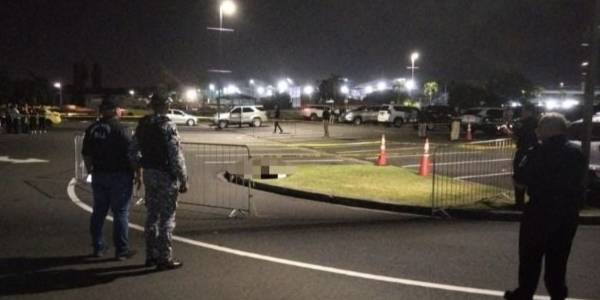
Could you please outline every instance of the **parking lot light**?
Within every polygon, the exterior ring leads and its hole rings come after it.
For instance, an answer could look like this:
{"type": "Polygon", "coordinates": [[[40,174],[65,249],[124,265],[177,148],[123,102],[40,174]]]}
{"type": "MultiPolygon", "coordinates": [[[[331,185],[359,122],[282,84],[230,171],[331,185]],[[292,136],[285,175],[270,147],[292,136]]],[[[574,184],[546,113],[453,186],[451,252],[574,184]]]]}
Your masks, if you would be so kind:
{"type": "Polygon", "coordinates": [[[309,96],[313,94],[314,92],[314,87],[310,85],[306,85],[303,89],[303,92],[304,94],[309,96]]]}
{"type": "Polygon", "coordinates": [[[280,80],[277,85],[277,89],[279,93],[283,93],[287,91],[289,87],[287,80],[280,80]]]}
{"type": "Polygon", "coordinates": [[[412,90],[416,89],[416,82],[412,79],[406,81],[405,86],[408,91],[412,91],[412,90]]]}
{"type": "Polygon", "coordinates": [[[237,10],[237,6],[233,1],[229,0],[224,0],[226,1],[221,2],[220,8],[220,12],[224,15],[230,16],[235,14],[237,10]]]}
{"type": "Polygon", "coordinates": [[[387,83],[383,81],[381,81],[377,83],[377,90],[379,91],[383,91],[387,89],[387,83]]]}
{"type": "Polygon", "coordinates": [[[197,100],[198,98],[198,94],[195,88],[191,88],[191,89],[186,90],[185,94],[185,98],[188,102],[192,102],[197,100]]]}
{"type": "Polygon", "coordinates": [[[345,95],[349,94],[349,90],[350,91],[348,86],[347,85],[343,85],[342,87],[341,85],[340,92],[345,95]]]}

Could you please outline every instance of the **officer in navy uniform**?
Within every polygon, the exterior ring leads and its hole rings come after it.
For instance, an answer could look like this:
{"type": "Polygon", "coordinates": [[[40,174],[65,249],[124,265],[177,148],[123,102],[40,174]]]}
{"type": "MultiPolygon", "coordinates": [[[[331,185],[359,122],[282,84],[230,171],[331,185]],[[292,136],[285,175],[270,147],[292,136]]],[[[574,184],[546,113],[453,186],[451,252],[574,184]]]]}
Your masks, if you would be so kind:
{"type": "Polygon", "coordinates": [[[146,244],[146,267],[156,266],[158,270],[176,269],[182,266],[182,262],[173,258],[172,241],[172,233],[175,226],[175,218],[178,194],[186,192],[188,188],[185,162],[176,125],[166,116],[172,99],[155,93],[151,98],[151,107],[155,113],[145,116],[140,120],[135,133],[129,155],[133,165],[137,170],[141,167],[142,171],[135,174],[142,174],[145,188],[145,204],[147,208],[147,218],[145,226],[146,244]]]}
{"type": "Polygon", "coordinates": [[[82,153],[87,171],[92,175],[92,186],[94,203],[90,224],[93,248],[93,256],[102,257],[108,248],[103,239],[102,229],[109,207],[112,211],[114,217],[113,232],[113,237],[115,248],[115,257],[119,260],[124,260],[134,255],[135,251],[129,249],[128,224],[128,212],[133,186],[133,172],[129,161],[128,152],[131,141],[131,137],[128,131],[117,119],[122,115],[116,98],[106,96],[100,106],[101,118],[86,129],[83,142],[82,153]]]}
{"type": "MultiPolygon", "coordinates": [[[[536,146],[538,142],[535,131],[538,124],[535,107],[531,104],[525,104],[522,108],[520,117],[513,125],[512,130],[506,127],[504,127],[508,134],[513,135],[516,141],[516,150],[513,162],[513,170],[517,169],[519,163],[523,158],[528,150],[532,147],[536,146]]],[[[526,190],[521,186],[514,183],[515,207],[521,211],[524,207],[526,190]]]]}
{"type": "Polygon", "coordinates": [[[568,293],[566,282],[566,269],[573,239],[577,228],[579,211],[585,192],[583,181],[587,168],[584,156],[578,146],[568,141],[566,136],[567,122],[561,114],[550,113],[542,117],[538,124],[537,134],[541,143],[524,154],[515,171],[515,182],[527,190],[530,200],[525,206],[521,222],[519,241],[519,287],[515,290],[506,292],[504,298],[513,300],[532,299],[537,287],[542,265],[542,258],[545,262],[545,270],[544,279],[547,290],[553,300],[565,299],[568,293]]]}

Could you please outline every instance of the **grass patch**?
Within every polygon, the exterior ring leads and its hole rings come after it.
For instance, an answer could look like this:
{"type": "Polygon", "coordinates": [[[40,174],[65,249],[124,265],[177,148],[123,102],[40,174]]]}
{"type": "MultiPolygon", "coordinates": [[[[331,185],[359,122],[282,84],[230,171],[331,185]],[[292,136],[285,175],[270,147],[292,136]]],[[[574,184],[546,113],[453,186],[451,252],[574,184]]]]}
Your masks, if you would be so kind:
{"type": "MultiPolygon", "coordinates": [[[[295,172],[286,178],[274,180],[258,180],[263,183],[293,189],[314,192],[329,195],[369,200],[386,203],[427,207],[431,206],[432,177],[422,177],[407,169],[392,166],[380,167],[372,165],[301,165],[296,167],[295,172]]],[[[465,199],[473,187],[481,191],[492,191],[496,189],[480,184],[461,181],[456,181],[447,183],[468,187],[460,189],[450,189],[453,194],[449,196],[460,198],[464,195],[465,199]]]]}

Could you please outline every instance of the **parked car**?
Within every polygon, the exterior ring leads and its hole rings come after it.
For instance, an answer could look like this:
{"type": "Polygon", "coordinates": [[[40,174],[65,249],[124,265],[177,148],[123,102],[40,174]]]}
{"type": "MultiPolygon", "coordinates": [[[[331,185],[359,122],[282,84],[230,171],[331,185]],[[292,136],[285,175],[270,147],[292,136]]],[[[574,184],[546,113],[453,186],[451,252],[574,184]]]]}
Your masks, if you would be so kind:
{"type": "Polygon", "coordinates": [[[418,122],[420,112],[417,108],[405,106],[387,104],[380,106],[377,118],[378,122],[392,124],[397,127],[399,127],[406,123],[414,123],[418,122]]]}
{"type": "Polygon", "coordinates": [[[504,111],[502,108],[488,107],[476,107],[468,109],[460,116],[461,120],[461,124],[464,129],[466,129],[470,123],[472,132],[480,130],[488,134],[494,134],[498,133],[498,128],[505,124],[504,115],[504,111]]]}
{"type": "Polygon", "coordinates": [[[235,106],[227,112],[216,113],[213,118],[213,123],[220,128],[224,128],[230,125],[240,125],[247,124],[253,127],[260,127],[262,123],[268,120],[267,113],[263,106],[250,105],[252,106],[235,106]]]}
{"type": "Polygon", "coordinates": [[[175,124],[181,125],[194,126],[197,124],[197,117],[194,116],[186,113],[183,111],[175,109],[170,109],[167,114],[167,117],[172,120],[175,124]]]}
{"type": "MultiPolygon", "coordinates": [[[[591,147],[589,171],[590,181],[589,189],[590,195],[589,199],[594,200],[596,204],[600,204],[600,112],[599,114],[594,115],[592,123],[591,147]]],[[[572,122],[569,128],[569,138],[573,141],[580,144],[583,136],[584,128],[582,119],[572,122]]]]}
{"type": "Polygon", "coordinates": [[[450,123],[453,119],[457,117],[458,115],[455,110],[451,107],[447,106],[435,105],[437,106],[427,106],[422,109],[423,116],[426,121],[430,123],[450,123]]]}
{"type": "Polygon", "coordinates": [[[378,115],[380,107],[376,106],[360,106],[347,112],[342,116],[342,122],[350,122],[356,124],[354,125],[359,125],[366,122],[378,122],[378,115]]]}
{"type": "Polygon", "coordinates": [[[316,121],[317,120],[322,119],[324,108],[328,105],[309,105],[307,106],[302,108],[300,112],[302,116],[304,119],[308,119],[312,121],[316,121]]]}

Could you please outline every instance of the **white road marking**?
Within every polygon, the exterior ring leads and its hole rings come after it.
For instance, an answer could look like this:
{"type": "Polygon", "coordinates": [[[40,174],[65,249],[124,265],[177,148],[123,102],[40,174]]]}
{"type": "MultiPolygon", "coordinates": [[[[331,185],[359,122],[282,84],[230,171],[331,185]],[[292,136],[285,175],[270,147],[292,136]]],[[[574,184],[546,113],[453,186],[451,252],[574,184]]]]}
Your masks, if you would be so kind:
{"type": "MultiPolygon", "coordinates": [[[[511,161],[514,159],[510,158],[505,158],[507,159],[503,159],[483,160],[461,161],[457,162],[445,163],[436,163],[437,166],[444,166],[451,165],[466,164],[483,163],[492,162],[496,162],[511,161]]],[[[421,165],[419,164],[411,164],[409,165],[404,165],[401,167],[411,168],[418,167],[421,165]]]]}
{"type": "MultiPolygon", "coordinates": [[[[360,153],[367,152],[365,153],[371,152],[375,152],[378,150],[374,149],[365,149],[361,150],[357,150],[343,151],[339,151],[335,153],[342,154],[360,153]]],[[[402,148],[387,148],[386,151],[395,151],[414,150],[421,150],[424,148],[422,147],[406,147],[402,148]]]]}
{"type": "Polygon", "coordinates": [[[48,160],[39,159],[33,158],[21,159],[11,158],[8,156],[0,156],[0,162],[5,162],[15,164],[20,164],[39,163],[47,163],[50,161],[48,160]]]}
{"type": "MultiPolygon", "coordinates": [[[[471,294],[502,297],[504,293],[503,291],[476,288],[414,280],[375,274],[361,272],[338,268],[308,263],[265,255],[257,253],[230,248],[178,236],[173,234],[173,240],[190,245],[243,257],[275,263],[306,269],[370,280],[419,287],[449,291],[471,294]]],[[[72,202],[84,210],[91,213],[92,208],[80,200],[75,192],[76,179],[74,178],[68,183],[67,192],[72,202]]],[[[129,223],[129,227],[135,230],[144,232],[144,227],[133,223],[129,223]]],[[[533,299],[540,300],[550,300],[549,296],[540,296],[536,295],[533,299]]],[[[568,298],[572,300],[582,300],[584,299],[568,298]]],[[[112,222],[112,217],[108,216],[107,218],[112,222]]]]}
{"type": "Polygon", "coordinates": [[[460,180],[478,178],[484,178],[495,177],[511,175],[514,173],[510,172],[501,172],[499,173],[484,174],[478,175],[464,176],[456,177],[454,178],[460,180]]]}
{"type": "Polygon", "coordinates": [[[316,159],[314,160],[283,160],[284,162],[293,163],[297,163],[314,162],[342,162],[345,160],[341,159],[316,159]]]}
{"type": "Polygon", "coordinates": [[[204,164],[208,165],[212,165],[227,164],[236,164],[240,162],[238,161],[205,161],[204,164]]]}
{"type": "MultiPolygon", "coordinates": [[[[402,158],[419,157],[423,156],[423,153],[418,153],[420,154],[404,155],[395,155],[393,154],[387,155],[387,158],[402,158]]],[[[465,154],[482,153],[480,152],[449,152],[447,153],[444,154],[465,154]]],[[[371,157],[366,157],[366,159],[377,159],[378,157],[379,156],[375,156],[371,157]]]]}

